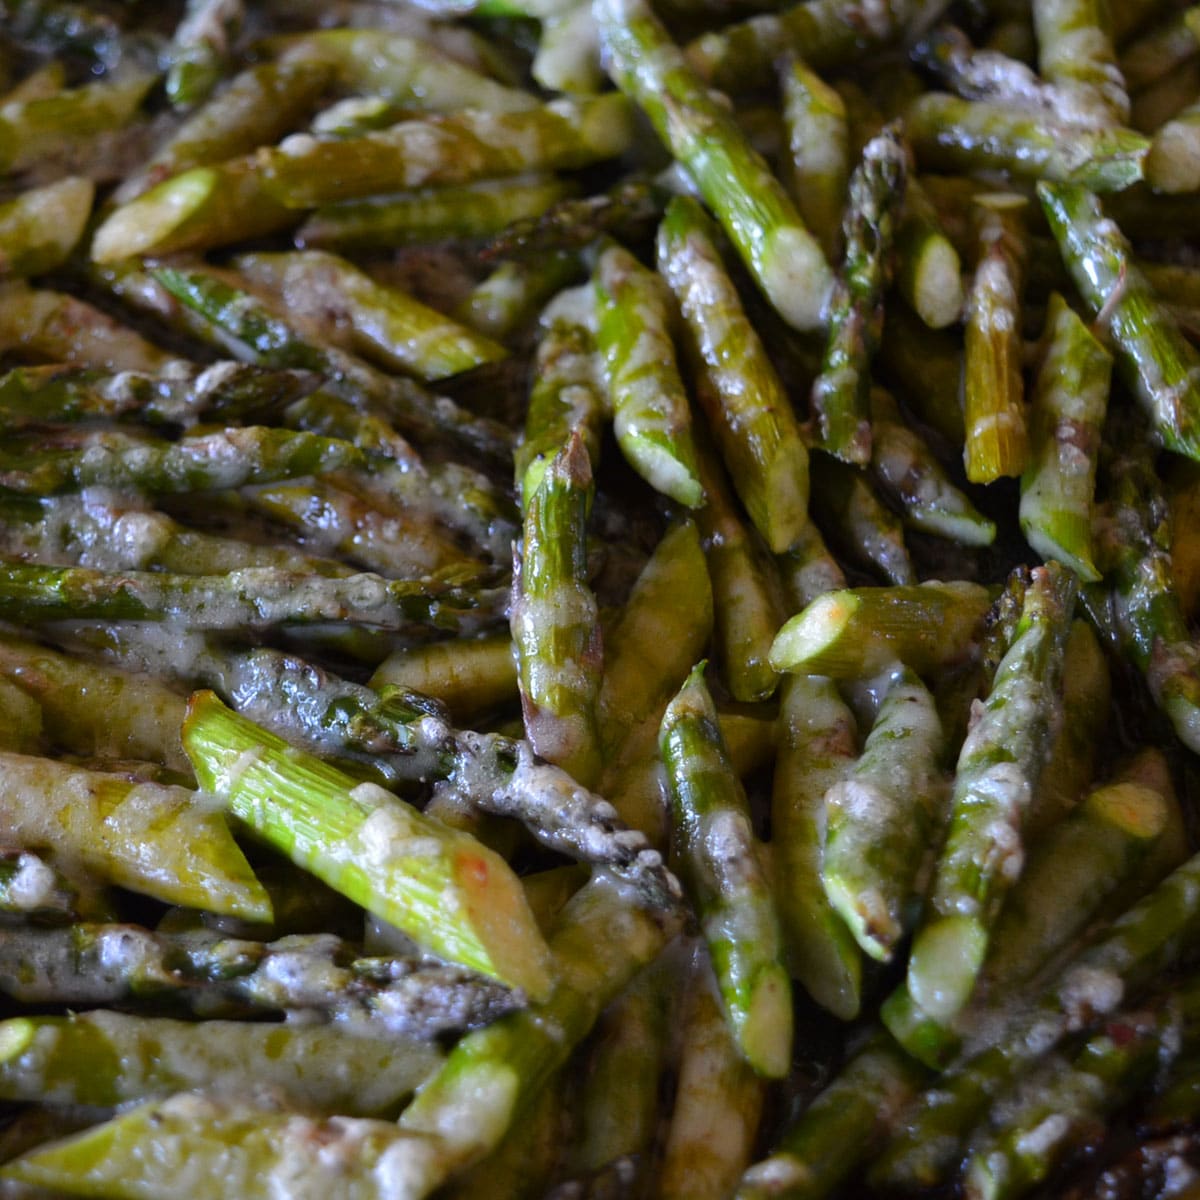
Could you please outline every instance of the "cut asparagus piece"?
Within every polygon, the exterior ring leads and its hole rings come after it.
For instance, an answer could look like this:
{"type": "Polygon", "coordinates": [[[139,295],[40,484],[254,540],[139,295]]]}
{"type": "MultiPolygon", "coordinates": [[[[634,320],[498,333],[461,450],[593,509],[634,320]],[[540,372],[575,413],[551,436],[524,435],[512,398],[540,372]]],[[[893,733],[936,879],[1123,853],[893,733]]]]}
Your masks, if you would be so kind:
{"type": "Polygon", "coordinates": [[[746,142],[731,114],[710,92],[644,0],[598,0],[593,6],[608,70],[615,82],[643,108],[664,144],[689,171],[710,209],[716,214],[756,281],[787,322],[800,330],[818,327],[833,280],[820,245],[807,230],[789,197],[762,159],[746,142]]]}
{"type": "Polygon", "coordinates": [[[281,739],[224,707],[212,693],[198,693],[190,702],[182,739],[202,787],[220,794],[231,812],[303,868],[437,953],[541,999],[553,986],[549,954],[517,880],[503,860],[473,839],[424,816],[375,784],[359,784],[342,772],[292,748],[281,739]]]}

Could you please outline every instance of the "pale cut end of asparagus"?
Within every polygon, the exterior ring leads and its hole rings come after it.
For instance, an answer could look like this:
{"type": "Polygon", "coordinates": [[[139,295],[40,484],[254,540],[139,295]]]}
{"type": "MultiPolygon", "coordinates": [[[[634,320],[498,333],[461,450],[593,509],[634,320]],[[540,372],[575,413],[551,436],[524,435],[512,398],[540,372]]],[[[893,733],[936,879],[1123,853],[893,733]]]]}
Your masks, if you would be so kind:
{"type": "Polygon", "coordinates": [[[1170,193],[1191,193],[1200,189],[1200,125],[1192,121],[1170,121],[1160,127],[1154,135],[1151,147],[1145,161],[1146,180],[1155,190],[1170,193]]]}
{"type": "Polygon", "coordinates": [[[833,275],[817,240],[802,227],[784,226],[776,230],[761,257],[759,276],[764,291],[787,322],[794,328],[801,331],[817,330],[822,326],[825,309],[833,287],[833,275]]]}
{"type": "Polygon", "coordinates": [[[962,267],[959,257],[952,244],[944,238],[930,240],[922,252],[911,297],[913,307],[924,323],[932,329],[942,329],[955,323],[961,316],[965,299],[961,273],[962,267]]]}
{"type": "Polygon", "coordinates": [[[546,997],[552,985],[549,951],[517,877],[503,859],[471,836],[425,816],[376,784],[360,783],[309,754],[304,753],[226,707],[209,691],[191,697],[182,740],[202,786],[224,799],[230,811],[299,866],[436,953],[522,991],[535,1001],[546,997]]]}
{"type": "Polygon", "coordinates": [[[912,998],[921,1009],[936,1020],[950,1020],[966,1006],[981,968],[988,944],[988,931],[977,918],[965,915],[954,915],[933,920],[921,930],[914,942],[907,977],[912,998]],[[938,969],[930,971],[929,964],[935,964],[938,969]]]}

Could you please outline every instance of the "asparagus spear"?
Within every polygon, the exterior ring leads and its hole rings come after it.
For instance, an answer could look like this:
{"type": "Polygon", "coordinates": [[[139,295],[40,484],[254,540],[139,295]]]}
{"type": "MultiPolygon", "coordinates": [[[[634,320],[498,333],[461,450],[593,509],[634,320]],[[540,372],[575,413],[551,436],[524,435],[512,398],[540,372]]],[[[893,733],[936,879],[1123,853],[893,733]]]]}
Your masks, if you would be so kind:
{"type": "Polygon", "coordinates": [[[663,717],[660,742],[672,804],[675,838],[686,888],[697,911],[715,971],[727,1020],[742,1056],[761,1075],[778,1078],[786,1075],[791,1059],[792,1026],[789,979],[782,965],[778,921],[760,858],[761,851],[752,831],[746,797],[732,769],[716,721],[716,711],[703,681],[704,662],[699,663],[663,717]]]}
{"type": "Polygon", "coordinates": [[[629,107],[623,97],[610,94],[577,100],[559,99],[531,109],[507,113],[469,110],[454,114],[400,122],[384,130],[339,140],[324,140],[297,134],[274,147],[259,150],[253,166],[268,194],[287,207],[297,209],[437,184],[446,185],[537,170],[578,168],[619,155],[630,146],[634,132],[629,107]]]}
{"type": "Polygon", "coordinates": [[[298,1178],[322,1195],[336,1194],[347,1200],[420,1200],[444,1177],[439,1165],[445,1154],[436,1139],[406,1132],[390,1122],[346,1117],[317,1118],[237,1101],[185,1093],[143,1104],[69,1140],[35,1151],[1,1169],[5,1178],[22,1183],[101,1194],[119,1200],[137,1200],[150,1195],[169,1200],[216,1200],[233,1193],[247,1200],[270,1200],[283,1188],[294,1189],[298,1178]]]}
{"type": "Polygon", "coordinates": [[[983,962],[1000,904],[1023,867],[1022,824],[1043,767],[1051,734],[1060,714],[1059,690],[1065,642],[1075,598],[1075,579],[1063,568],[1053,564],[1035,571],[1024,598],[1021,615],[982,712],[975,721],[959,755],[948,834],[940,856],[926,915],[914,938],[905,984],[884,1007],[884,1019],[909,1050],[921,1058],[925,1048],[906,1036],[902,1014],[909,1000],[935,1023],[948,1026],[968,1002],[983,962]]]}
{"type": "Polygon", "coordinates": [[[764,1101],[764,1086],[739,1054],[739,1047],[726,1022],[707,953],[701,948],[694,955],[681,1017],[682,1052],[675,1099],[656,1188],[663,1200],[725,1200],[749,1161],[764,1101]]]}
{"type": "Polygon", "coordinates": [[[876,717],[858,762],[825,793],[826,831],[821,874],[827,896],[867,955],[888,962],[905,931],[908,910],[926,849],[939,823],[943,785],[938,764],[943,751],[942,733],[933,698],[910,669],[897,665],[868,685],[879,698],[876,717]]]}
{"type": "Polygon", "coordinates": [[[1027,466],[1028,446],[1021,370],[1020,301],[1028,252],[1022,221],[1023,197],[1005,194],[980,200],[977,207],[979,258],[967,301],[963,391],[965,435],[964,460],[968,480],[987,484],[1003,476],[1019,476],[1027,466]]]}
{"type": "Polygon", "coordinates": [[[942,329],[958,320],[962,312],[964,300],[959,253],[944,230],[939,214],[916,176],[910,175],[905,190],[905,204],[897,225],[895,239],[897,263],[896,282],[899,293],[930,329],[942,329]]]}
{"type": "Polygon", "coordinates": [[[547,254],[539,262],[504,263],[478,285],[455,313],[464,323],[493,338],[503,341],[532,320],[558,290],[575,281],[580,269],[578,256],[568,253],[547,254]]]}
{"type": "Polygon", "coordinates": [[[1031,546],[1046,559],[1053,558],[1068,564],[1085,583],[1099,579],[1092,552],[1092,508],[1099,444],[1106,410],[1112,359],[1057,292],[1051,298],[1046,321],[1047,347],[1034,392],[1030,428],[1030,465],[1022,478],[1020,516],[1022,529],[1031,546]]]}
{"type": "Polygon", "coordinates": [[[11,492],[42,496],[94,487],[140,490],[152,494],[207,491],[322,473],[362,463],[360,454],[350,443],[303,432],[291,432],[264,426],[249,426],[187,436],[176,442],[165,442],[119,432],[69,428],[9,435],[0,459],[0,486],[11,492]]]}
{"type": "Polygon", "coordinates": [[[176,30],[169,55],[171,62],[165,82],[166,93],[173,106],[182,109],[190,108],[206,98],[216,85],[227,67],[232,55],[232,46],[239,34],[245,19],[245,6],[242,0],[188,0],[184,16],[176,30]]]}
{"type": "Polygon", "coordinates": [[[567,180],[535,173],[457,186],[420,189],[393,197],[334,204],[317,209],[295,233],[295,244],[306,247],[327,247],[345,251],[397,247],[415,243],[484,238],[502,239],[511,236],[512,227],[537,222],[570,203],[575,190],[567,180]]]}
{"type": "Polygon", "coordinates": [[[688,328],[697,361],[697,394],[729,468],[734,486],[754,523],[773,551],[782,553],[798,539],[805,524],[808,495],[808,456],[788,397],[722,263],[710,223],[696,201],[680,196],[671,201],[658,235],[658,268],[673,290],[688,328]]]}
{"type": "Polygon", "coordinates": [[[400,1117],[401,1130],[440,1139],[439,1181],[494,1149],[506,1131],[593,1026],[602,1009],[642,967],[654,959],[678,928],[678,914],[634,906],[620,886],[600,872],[568,903],[551,938],[558,979],[545,1002],[509,1015],[459,1041],[443,1066],[419,1089],[415,1100],[400,1117]]]}
{"type": "Polygon", "coordinates": [[[458,721],[463,721],[518,698],[518,685],[510,635],[505,632],[480,638],[443,641],[398,650],[378,667],[368,683],[374,690],[381,691],[388,686],[407,689],[440,701],[458,721]]]}
{"type": "Polygon", "coordinates": [[[792,608],[800,611],[820,595],[845,588],[846,580],[843,571],[826,546],[817,527],[810,522],[799,540],[788,553],[777,557],[776,561],[783,583],[786,600],[792,608]]]}
{"type": "MultiPolygon", "coordinates": [[[[374,1039],[393,1034],[402,1039],[430,1040],[442,1034],[484,1024],[517,1006],[515,994],[460,968],[422,962],[418,957],[365,956],[332,934],[290,935],[268,943],[228,937],[206,929],[176,933],[149,931],[133,925],[76,923],[50,929],[0,928],[0,991],[26,1005],[102,1005],[149,998],[175,1001],[206,1018],[268,1012],[325,1017],[345,1032],[374,1039]]],[[[25,865],[26,883],[20,884],[20,863],[9,887],[14,896],[31,897],[54,888],[54,874],[37,882],[37,872],[25,865]]],[[[77,1102],[107,1104],[119,1101],[77,1098],[77,1102]]]]}
{"type": "Polygon", "coordinates": [[[640,265],[628,251],[615,244],[607,246],[597,261],[594,283],[598,318],[596,338],[604,369],[618,443],[630,463],[653,487],[685,506],[696,508],[704,501],[697,471],[688,404],[669,331],[670,317],[660,280],[640,265]]]}
{"type": "Polygon", "coordinates": [[[586,519],[593,488],[587,450],[575,434],[550,463],[535,490],[527,496],[523,547],[514,554],[514,593],[511,616],[526,734],[535,751],[588,787],[593,784],[601,768],[596,709],[602,673],[602,653],[596,600],[587,582],[586,519]]]}
{"type": "Polygon", "coordinates": [[[710,93],[644,0],[596,0],[593,6],[608,70],[615,82],[643,108],[669,152],[685,166],[766,296],[790,325],[806,330],[818,326],[831,284],[830,272],[819,244],[805,228],[792,203],[761,157],[746,143],[731,115],[710,93]]]}
{"type": "Polygon", "coordinates": [[[426,626],[472,632],[502,619],[499,610],[507,596],[439,581],[388,580],[370,573],[331,578],[265,568],[248,568],[220,576],[185,576],[136,571],[110,572],[81,568],[60,568],[8,563],[0,565],[0,614],[27,624],[67,619],[180,621],[193,629],[262,629],[282,623],[355,622],[390,631],[426,626]]]}
{"type": "Polygon", "coordinates": [[[893,227],[904,193],[908,160],[896,128],[887,128],[867,143],[849,183],[849,197],[843,221],[845,260],[835,282],[829,308],[829,333],[821,370],[813,386],[812,398],[821,449],[846,461],[865,465],[870,459],[870,363],[880,340],[883,316],[883,294],[890,280],[893,227]]]}
{"type": "Polygon", "coordinates": [[[0,275],[9,276],[37,275],[56,268],[67,260],[81,240],[92,206],[95,186],[90,179],[74,176],[20,194],[0,207],[0,275]]]}
{"type": "Polygon", "coordinates": [[[10,838],[27,847],[51,846],[65,860],[73,860],[98,878],[163,901],[260,920],[270,919],[270,901],[232,838],[221,815],[206,809],[185,789],[75,767],[45,759],[4,752],[0,757],[0,813],[10,838]]]}
{"type": "Polygon", "coordinates": [[[547,995],[552,981],[546,948],[515,877],[504,861],[471,838],[432,821],[374,784],[356,784],[351,777],[287,746],[283,740],[225,708],[212,693],[198,693],[190,702],[182,739],[202,787],[221,794],[230,811],[273,845],[333,887],[436,952],[538,998],[547,995]]]}
{"type": "Polygon", "coordinates": [[[1032,6],[1034,25],[1038,43],[1038,61],[1041,74],[1073,102],[1094,105],[1115,122],[1123,122],[1129,119],[1130,104],[1113,45],[1107,5],[1100,0],[1035,0],[1032,6]]]}
{"type": "Polygon", "coordinates": [[[828,678],[799,674],[788,680],[783,687],[781,744],[775,769],[771,807],[776,896],[791,970],[815,1001],[843,1020],[853,1020],[859,1012],[862,969],[861,953],[847,927],[836,914],[821,884],[821,865],[825,795],[848,775],[857,749],[855,719],[828,678]]]}
{"type": "Polygon", "coordinates": [[[913,586],[836,591],[817,598],[783,626],[771,651],[771,661],[780,670],[850,679],[867,677],[899,659],[923,676],[968,657],[990,602],[985,588],[963,581],[944,583],[931,581],[913,586]]]}
{"type": "Polygon", "coordinates": [[[433,1045],[391,1033],[388,1038],[351,1036],[320,1025],[294,1026],[228,1021],[187,1022],[102,1011],[63,1017],[19,1017],[0,1023],[5,1055],[0,1065],[0,1094],[9,1099],[108,1107],[198,1088],[233,1096],[257,1087],[276,1089],[289,1105],[356,1116],[386,1115],[394,1111],[440,1064],[441,1056],[433,1045]]]}
{"type": "Polygon", "coordinates": [[[1040,184],[1038,194],[1065,263],[1103,333],[1111,342],[1125,379],[1150,417],[1155,433],[1166,447],[1193,458],[1200,458],[1200,356],[1179,331],[1172,317],[1165,312],[1131,257],[1130,247],[1115,224],[1105,217],[1097,199],[1082,188],[1040,184]]]}

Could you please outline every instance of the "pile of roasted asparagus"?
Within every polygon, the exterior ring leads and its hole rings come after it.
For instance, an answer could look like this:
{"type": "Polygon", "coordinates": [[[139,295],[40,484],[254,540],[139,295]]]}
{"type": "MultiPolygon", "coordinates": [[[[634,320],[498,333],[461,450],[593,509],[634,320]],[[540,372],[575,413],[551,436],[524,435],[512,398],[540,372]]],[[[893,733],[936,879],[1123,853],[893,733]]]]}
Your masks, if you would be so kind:
{"type": "Polygon", "coordinates": [[[1200,1197],[1200,640],[1200,9],[1160,0],[665,0],[95,0],[0,0],[0,1199],[415,1200],[420,1197],[706,1200],[898,1195],[1200,1197]]]}

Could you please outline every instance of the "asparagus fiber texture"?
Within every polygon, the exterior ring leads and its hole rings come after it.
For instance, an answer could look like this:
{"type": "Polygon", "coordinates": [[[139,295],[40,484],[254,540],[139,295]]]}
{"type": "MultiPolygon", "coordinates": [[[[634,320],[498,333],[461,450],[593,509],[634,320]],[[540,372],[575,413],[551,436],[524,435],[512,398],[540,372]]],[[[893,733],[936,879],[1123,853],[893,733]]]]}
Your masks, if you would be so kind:
{"type": "Polygon", "coordinates": [[[1180,1200],[1200,1177],[1200,102],[1200,8],[1174,0],[0,0],[0,1200],[821,1200],[1180,1200]]]}

